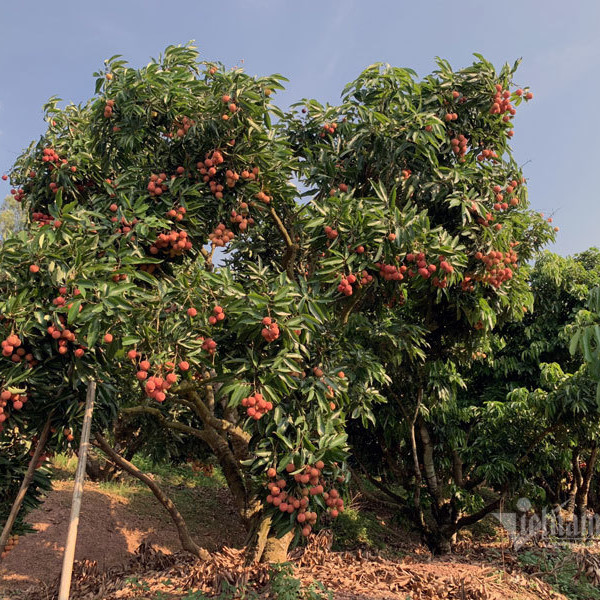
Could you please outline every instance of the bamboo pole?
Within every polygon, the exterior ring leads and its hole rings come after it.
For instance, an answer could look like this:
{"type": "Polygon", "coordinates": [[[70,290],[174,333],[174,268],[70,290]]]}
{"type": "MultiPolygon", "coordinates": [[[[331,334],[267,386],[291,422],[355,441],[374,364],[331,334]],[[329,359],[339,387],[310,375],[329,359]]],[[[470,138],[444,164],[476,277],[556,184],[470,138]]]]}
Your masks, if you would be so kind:
{"type": "Polygon", "coordinates": [[[36,468],[49,436],[51,425],[51,414],[45,424],[23,480],[10,512],[8,518],[0,535],[0,551],[5,547],[24,499],[33,479],[36,468]]]}
{"type": "Polygon", "coordinates": [[[58,600],[68,600],[69,598],[79,518],[82,498],[88,449],[96,387],[95,381],[91,380],[88,384],[84,417],[78,456],[78,463],[75,478],[71,511],[62,569],[58,600]]]}

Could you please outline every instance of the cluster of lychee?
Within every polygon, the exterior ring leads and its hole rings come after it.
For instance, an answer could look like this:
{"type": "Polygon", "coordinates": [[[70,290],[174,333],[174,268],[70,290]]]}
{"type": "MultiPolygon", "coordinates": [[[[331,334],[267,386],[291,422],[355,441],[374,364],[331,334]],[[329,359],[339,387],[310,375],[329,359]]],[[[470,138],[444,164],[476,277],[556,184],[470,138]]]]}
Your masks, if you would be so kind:
{"type": "Polygon", "coordinates": [[[275,320],[268,316],[267,316],[262,319],[263,328],[260,333],[267,343],[270,343],[276,340],[280,335],[280,330],[278,325],[275,320]]]}
{"type": "Polygon", "coordinates": [[[518,261],[518,254],[513,250],[504,253],[500,251],[491,250],[488,254],[484,254],[480,251],[475,254],[475,259],[480,261],[484,264],[486,272],[482,275],[474,275],[473,277],[476,281],[480,281],[490,284],[497,288],[501,287],[503,283],[513,278],[513,269],[508,265],[516,265],[518,261]]]}
{"type": "Polygon", "coordinates": [[[153,245],[151,245],[149,250],[151,254],[156,255],[161,251],[165,253],[171,258],[182,254],[192,248],[192,242],[188,239],[188,235],[186,231],[181,231],[173,230],[168,233],[160,233],[153,245]]]}
{"type": "MultiPolygon", "coordinates": [[[[224,94],[221,99],[223,103],[227,104],[227,108],[230,113],[235,114],[239,109],[237,105],[232,100],[231,96],[224,94]]],[[[230,116],[227,112],[222,115],[222,119],[226,121],[229,120],[230,116]]]]}
{"type": "Polygon", "coordinates": [[[379,276],[383,278],[386,281],[400,281],[404,279],[404,272],[406,274],[407,268],[404,264],[399,267],[391,264],[387,264],[378,262],[374,264],[379,270],[379,276]]]}
{"type": "MultiPolygon", "coordinates": [[[[160,403],[164,402],[166,398],[165,392],[171,388],[178,380],[178,376],[173,370],[175,365],[170,361],[163,366],[169,371],[164,378],[160,375],[162,367],[154,370],[160,374],[150,375],[151,363],[147,360],[140,360],[138,366],[138,370],[135,377],[141,382],[143,382],[144,391],[147,397],[155,400],[160,403]]],[[[140,357],[140,353],[133,349],[128,351],[127,355],[130,360],[135,364],[140,357]]],[[[188,364],[183,361],[179,364],[180,370],[187,370],[188,364]]]]}
{"type": "Polygon", "coordinates": [[[25,350],[22,345],[22,341],[16,334],[11,334],[1,342],[2,352],[2,356],[9,358],[15,363],[19,363],[24,360],[28,362],[30,366],[35,366],[35,363],[33,355],[25,350]]]}
{"type": "MultiPolygon", "coordinates": [[[[111,277],[111,278],[114,282],[118,282],[127,280],[128,276],[124,273],[114,273],[111,277]]],[[[116,271],[117,267],[115,267],[116,271]]]]}
{"type": "Polygon", "coordinates": [[[473,277],[470,275],[465,275],[464,279],[461,282],[461,287],[462,291],[470,292],[474,291],[474,286],[473,277]]]}
{"type": "MultiPolygon", "coordinates": [[[[495,219],[494,215],[490,212],[486,212],[485,215],[477,218],[477,223],[484,227],[488,227],[492,224],[495,219]]],[[[498,223],[493,228],[498,231],[502,229],[502,224],[498,223]]]]}
{"type": "Polygon", "coordinates": [[[336,195],[338,189],[341,193],[345,193],[348,191],[349,187],[346,183],[340,183],[337,188],[331,188],[329,191],[329,196],[332,197],[336,195]]]}
{"type": "Polygon", "coordinates": [[[185,207],[180,206],[177,209],[173,208],[167,211],[166,216],[177,221],[181,221],[184,219],[186,212],[187,212],[185,207]]]}
{"type": "Polygon", "coordinates": [[[338,236],[338,231],[330,226],[325,226],[324,229],[326,236],[329,240],[333,240],[337,238],[338,236]]]}
{"type": "Polygon", "coordinates": [[[155,272],[157,267],[155,264],[142,264],[138,266],[139,270],[149,273],[150,274],[151,274],[155,272]]]}
{"type": "Polygon", "coordinates": [[[373,276],[369,274],[366,270],[361,271],[361,275],[360,284],[363,285],[367,285],[367,284],[372,282],[373,280],[373,276]]]}
{"type": "Polygon", "coordinates": [[[487,149],[483,149],[480,154],[477,155],[477,160],[481,162],[481,161],[488,160],[496,160],[498,159],[498,155],[495,150],[487,149]]]}
{"type": "Polygon", "coordinates": [[[158,196],[162,195],[162,193],[167,191],[168,187],[166,184],[167,176],[165,173],[156,174],[152,173],[150,179],[147,185],[147,190],[151,196],[158,196]]]}
{"type": "MultiPolygon", "coordinates": [[[[115,229],[115,233],[120,234],[129,234],[132,230],[140,221],[136,218],[132,219],[132,221],[128,221],[123,215],[120,219],[120,226],[115,229]]],[[[119,220],[117,216],[111,217],[111,221],[117,223],[119,220]]],[[[113,206],[117,205],[111,205],[111,211],[113,206]]]]}
{"type": "Polygon", "coordinates": [[[459,160],[463,158],[467,152],[467,148],[468,142],[467,138],[462,134],[461,134],[456,137],[451,139],[451,144],[452,152],[459,156],[459,160]]]}
{"type": "Polygon", "coordinates": [[[57,152],[51,147],[43,148],[42,162],[47,162],[56,163],[61,162],[61,159],[57,152]]]}
{"type": "Polygon", "coordinates": [[[203,341],[202,345],[202,349],[206,351],[211,355],[215,353],[217,346],[217,342],[211,338],[199,338],[203,341]]]}
{"type": "Polygon", "coordinates": [[[41,228],[44,225],[50,224],[55,220],[51,215],[40,212],[33,212],[32,217],[33,221],[37,222],[41,228]]]}
{"type": "Polygon", "coordinates": [[[112,115],[115,102],[113,99],[108,99],[106,102],[104,109],[104,113],[103,114],[105,118],[110,118],[112,115]]]}
{"type": "Polygon", "coordinates": [[[267,485],[269,492],[265,501],[283,513],[296,514],[296,520],[299,525],[304,536],[309,536],[318,519],[317,513],[309,510],[311,496],[316,497],[321,496],[328,508],[331,517],[336,518],[344,509],[344,503],[338,491],[334,488],[325,491],[326,482],[322,474],[325,464],[319,460],[313,465],[303,465],[296,467],[292,462],[285,466],[285,470],[289,477],[293,472],[293,482],[290,487],[295,484],[296,490],[296,495],[284,490],[288,486],[288,482],[284,477],[283,473],[278,476],[276,469],[272,467],[267,470],[267,475],[270,480],[267,485]]]}
{"type": "Polygon", "coordinates": [[[22,202],[25,197],[25,191],[21,188],[17,189],[11,189],[11,194],[16,202],[22,202]]]}
{"type": "Polygon", "coordinates": [[[255,195],[256,199],[266,204],[270,204],[272,197],[267,194],[262,190],[255,195]]]}
{"type": "Polygon", "coordinates": [[[248,227],[254,224],[254,219],[249,216],[248,204],[245,202],[241,202],[238,207],[239,212],[234,209],[231,210],[230,217],[230,222],[237,225],[241,232],[246,231],[248,227]]]}
{"type": "MultiPolygon", "coordinates": [[[[62,317],[60,326],[51,325],[47,327],[47,332],[58,344],[58,350],[59,354],[66,354],[68,351],[68,343],[76,344],[76,336],[74,332],[64,326],[64,317],[62,317]]],[[[75,349],[74,354],[77,358],[81,358],[84,354],[84,348],[80,346],[75,349]]]]}
{"type": "Polygon", "coordinates": [[[197,164],[197,168],[204,182],[209,184],[212,193],[218,200],[223,198],[224,185],[218,183],[214,178],[217,174],[217,166],[223,163],[225,159],[219,150],[214,150],[214,151],[206,153],[204,161],[199,161],[197,164]]]}
{"type": "MultiPolygon", "coordinates": [[[[186,116],[176,119],[173,123],[173,127],[176,135],[179,139],[185,136],[185,135],[194,124],[195,126],[195,121],[186,116]]],[[[172,137],[171,133],[168,137],[172,137]]]]}
{"type": "Polygon", "coordinates": [[[347,275],[341,275],[341,280],[337,287],[338,291],[342,293],[347,296],[353,295],[353,290],[352,285],[356,283],[358,278],[353,274],[351,273],[347,275]]]}
{"type": "Polygon", "coordinates": [[[271,401],[266,401],[261,393],[255,393],[245,398],[243,398],[241,402],[242,406],[246,408],[247,416],[255,420],[259,420],[264,415],[273,409],[273,405],[271,401]]]}
{"type": "Polygon", "coordinates": [[[335,123],[324,123],[322,127],[323,130],[320,134],[320,138],[324,138],[326,134],[334,134],[338,126],[338,124],[334,122],[335,123]]]}
{"type": "Polygon", "coordinates": [[[223,247],[232,240],[234,239],[235,235],[232,231],[227,229],[224,223],[219,223],[213,231],[208,237],[212,245],[218,247],[223,247]]]}
{"type": "Polygon", "coordinates": [[[12,402],[12,409],[16,411],[21,410],[28,399],[28,395],[25,393],[12,393],[7,389],[0,391],[0,432],[3,428],[3,423],[7,421],[9,415],[5,410],[9,402],[12,402]]]}
{"type": "MultiPolygon", "coordinates": [[[[508,89],[504,89],[500,83],[495,85],[496,92],[494,96],[492,105],[489,110],[490,114],[504,114],[503,121],[507,122],[516,114],[516,110],[513,106],[510,100],[511,94],[508,89]]],[[[517,90],[516,95],[522,95],[522,90],[517,90]]]]}
{"type": "Polygon", "coordinates": [[[50,188],[51,192],[55,194],[58,193],[59,189],[60,189],[58,185],[54,182],[51,182],[49,185],[49,190],[50,188]]]}
{"type": "Polygon", "coordinates": [[[222,307],[218,305],[213,308],[213,313],[208,319],[209,325],[215,325],[219,322],[225,320],[226,316],[222,307]]]}

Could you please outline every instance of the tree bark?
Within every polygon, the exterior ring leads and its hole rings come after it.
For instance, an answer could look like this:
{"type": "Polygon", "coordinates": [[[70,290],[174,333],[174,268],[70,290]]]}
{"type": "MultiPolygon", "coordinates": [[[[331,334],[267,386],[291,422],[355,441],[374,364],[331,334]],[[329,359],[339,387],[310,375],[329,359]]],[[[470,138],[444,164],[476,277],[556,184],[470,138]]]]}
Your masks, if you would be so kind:
{"type": "Polygon", "coordinates": [[[110,446],[105,438],[98,432],[95,437],[98,447],[108,455],[110,459],[114,462],[121,468],[147,485],[161,504],[162,504],[169,514],[177,529],[182,548],[203,560],[210,558],[208,551],[197,545],[192,539],[184,519],[172,501],[162,490],[154,480],[120,455],[110,446]]]}
{"type": "Polygon", "coordinates": [[[581,483],[578,487],[575,499],[575,508],[577,516],[581,519],[585,517],[587,513],[588,499],[591,481],[593,477],[595,465],[598,457],[598,448],[596,444],[594,444],[591,450],[586,466],[585,472],[582,474],[581,483]]]}
{"type": "Polygon", "coordinates": [[[579,467],[579,449],[575,448],[572,452],[572,481],[570,485],[567,506],[567,511],[570,516],[574,514],[576,503],[577,490],[578,490],[582,476],[579,467]]]}
{"type": "Polygon", "coordinates": [[[413,466],[415,478],[415,488],[413,494],[413,505],[415,517],[419,525],[423,530],[425,527],[425,522],[420,500],[422,480],[416,437],[416,421],[418,417],[423,395],[423,389],[419,388],[417,395],[417,405],[410,423],[410,433],[411,449],[413,460],[413,466]]]}
{"type": "Polygon", "coordinates": [[[255,520],[254,527],[250,534],[249,539],[246,545],[248,549],[246,556],[246,562],[249,564],[256,562],[273,563],[279,563],[286,562],[288,550],[294,535],[293,531],[289,532],[281,537],[277,537],[272,530],[272,521],[271,517],[263,514],[255,520]]]}
{"type": "Polygon", "coordinates": [[[434,459],[433,455],[434,447],[425,424],[422,420],[419,427],[419,432],[423,448],[423,466],[425,474],[425,478],[429,491],[437,506],[441,506],[441,494],[435,469],[434,459]]]}
{"type": "Polygon", "coordinates": [[[261,558],[261,562],[268,563],[277,563],[286,562],[289,547],[293,539],[294,533],[289,531],[287,534],[279,538],[272,534],[270,534],[267,538],[263,554],[261,558]]]}

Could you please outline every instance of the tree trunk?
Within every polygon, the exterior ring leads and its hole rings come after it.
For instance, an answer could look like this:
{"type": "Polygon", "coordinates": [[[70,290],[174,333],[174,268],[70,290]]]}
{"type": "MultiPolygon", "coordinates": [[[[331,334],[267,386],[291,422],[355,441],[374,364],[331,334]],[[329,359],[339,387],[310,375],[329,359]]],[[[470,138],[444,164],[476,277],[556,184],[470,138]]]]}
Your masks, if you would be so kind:
{"type": "Polygon", "coordinates": [[[423,396],[423,390],[421,387],[417,393],[417,405],[412,419],[410,423],[410,438],[415,480],[415,488],[413,494],[413,507],[415,519],[422,530],[425,528],[425,524],[422,506],[421,505],[421,491],[422,479],[416,437],[416,421],[419,415],[419,411],[423,396]]]}
{"type": "Polygon", "coordinates": [[[250,564],[254,562],[275,563],[279,563],[286,562],[288,550],[294,535],[293,531],[286,534],[279,538],[275,536],[272,530],[272,518],[263,514],[260,518],[256,518],[253,529],[250,534],[247,544],[247,549],[246,562],[250,564]]]}
{"type": "Polygon", "coordinates": [[[147,485],[161,504],[165,507],[177,529],[180,541],[183,549],[204,560],[210,559],[210,554],[204,549],[198,546],[192,539],[184,519],[172,501],[162,490],[153,479],[117,453],[108,443],[107,441],[101,434],[97,433],[96,440],[98,447],[102,450],[121,468],[147,485]]]}
{"type": "Polygon", "coordinates": [[[457,532],[450,529],[436,529],[428,532],[425,537],[427,545],[431,552],[436,555],[452,554],[452,548],[456,541],[456,536],[457,532]]]}
{"type": "Polygon", "coordinates": [[[288,550],[294,536],[294,532],[289,532],[280,538],[278,538],[271,534],[267,538],[263,554],[261,558],[261,562],[268,563],[277,563],[286,562],[288,550]]]}
{"type": "Polygon", "coordinates": [[[457,524],[459,515],[450,501],[433,511],[433,518],[434,522],[430,528],[425,532],[425,540],[432,553],[437,555],[444,554],[448,554],[452,552],[452,547],[456,540],[456,535],[459,528],[457,524]]]}
{"type": "Polygon", "coordinates": [[[590,486],[598,456],[598,448],[595,444],[591,450],[590,456],[587,462],[585,471],[582,476],[581,483],[577,490],[575,500],[575,508],[577,516],[582,519],[587,515],[588,498],[590,486]]]}
{"type": "Polygon", "coordinates": [[[579,466],[579,449],[577,448],[572,451],[572,480],[570,485],[567,506],[567,511],[569,516],[573,516],[575,509],[577,492],[582,478],[579,466]]]}
{"type": "Polygon", "coordinates": [[[437,507],[441,506],[442,499],[434,462],[434,446],[426,426],[422,419],[419,428],[419,432],[423,448],[423,468],[428,489],[437,507]]]}

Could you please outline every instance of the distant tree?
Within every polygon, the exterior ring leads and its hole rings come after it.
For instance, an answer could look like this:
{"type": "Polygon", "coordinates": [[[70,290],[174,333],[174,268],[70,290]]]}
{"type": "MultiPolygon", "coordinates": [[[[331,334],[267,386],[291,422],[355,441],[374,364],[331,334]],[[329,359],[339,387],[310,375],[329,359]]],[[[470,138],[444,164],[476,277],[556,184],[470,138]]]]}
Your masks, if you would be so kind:
{"type": "Polygon", "coordinates": [[[19,232],[23,227],[24,223],[24,215],[20,204],[11,195],[7,195],[0,205],[0,244],[11,233],[19,232]]]}

